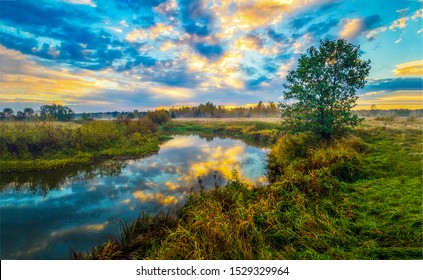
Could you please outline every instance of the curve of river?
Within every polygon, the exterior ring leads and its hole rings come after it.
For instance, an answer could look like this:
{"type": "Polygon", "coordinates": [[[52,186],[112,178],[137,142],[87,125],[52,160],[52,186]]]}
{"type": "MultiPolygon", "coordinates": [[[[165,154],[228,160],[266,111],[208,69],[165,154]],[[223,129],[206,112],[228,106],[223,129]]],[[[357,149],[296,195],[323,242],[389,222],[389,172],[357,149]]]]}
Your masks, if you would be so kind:
{"type": "Polygon", "coordinates": [[[176,136],[162,145],[158,154],[146,158],[126,160],[108,160],[89,165],[48,172],[36,172],[3,174],[0,181],[1,199],[1,259],[67,259],[71,248],[80,251],[85,251],[119,233],[119,221],[123,219],[130,221],[136,219],[141,212],[154,213],[165,210],[174,204],[183,202],[192,189],[199,189],[198,177],[202,179],[202,184],[209,189],[217,184],[224,185],[230,178],[232,169],[238,170],[242,179],[258,186],[265,182],[265,159],[267,149],[250,146],[239,140],[216,138],[203,138],[193,135],[189,136],[176,136]]]}

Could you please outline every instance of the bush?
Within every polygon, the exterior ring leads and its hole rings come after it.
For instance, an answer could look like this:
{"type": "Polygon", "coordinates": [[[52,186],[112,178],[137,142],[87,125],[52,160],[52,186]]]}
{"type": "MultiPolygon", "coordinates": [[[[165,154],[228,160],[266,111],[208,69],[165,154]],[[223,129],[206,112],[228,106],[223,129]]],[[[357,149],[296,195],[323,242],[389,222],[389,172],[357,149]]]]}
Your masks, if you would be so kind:
{"type": "Polygon", "coordinates": [[[156,124],[161,125],[162,125],[166,123],[170,120],[170,117],[168,112],[164,110],[155,110],[157,111],[149,112],[147,113],[146,117],[150,119],[152,119],[150,120],[156,124]]]}
{"type": "Polygon", "coordinates": [[[268,172],[267,176],[270,182],[277,182],[278,187],[293,189],[298,189],[303,192],[315,195],[320,195],[329,192],[339,185],[340,182],[350,182],[359,178],[361,173],[360,168],[362,162],[362,158],[359,152],[365,150],[364,146],[358,138],[351,137],[338,140],[330,143],[318,141],[312,134],[300,133],[293,135],[285,135],[277,142],[269,154],[267,162],[268,172]]]}

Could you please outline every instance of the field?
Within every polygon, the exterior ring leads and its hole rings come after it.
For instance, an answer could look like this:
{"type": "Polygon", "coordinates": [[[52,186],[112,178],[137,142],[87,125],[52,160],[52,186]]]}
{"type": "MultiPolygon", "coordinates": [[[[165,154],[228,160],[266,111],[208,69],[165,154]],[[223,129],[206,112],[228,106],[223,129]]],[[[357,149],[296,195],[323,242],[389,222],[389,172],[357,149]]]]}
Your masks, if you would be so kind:
{"type": "MultiPolygon", "coordinates": [[[[273,147],[268,159],[268,175],[271,183],[267,187],[256,188],[245,183],[235,170],[230,183],[205,193],[192,196],[184,206],[156,216],[145,215],[130,223],[122,223],[122,234],[87,253],[74,253],[74,258],[93,259],[422,259],[422,132],[421,119],[400,118],[384,119],[370,119],[354,130],[352,134],[328,144],[322,144],[308,134],[288,135],[278,134],[274,137],[257,137],[273,147]]],[[[254,140],[253,135],[267,135],[269,131],[277,130],[277,124],[260,124],[256,122],[226,122],[206,120],[176,120],[165,127],[166,133],[220,133],[254,140]]]]}

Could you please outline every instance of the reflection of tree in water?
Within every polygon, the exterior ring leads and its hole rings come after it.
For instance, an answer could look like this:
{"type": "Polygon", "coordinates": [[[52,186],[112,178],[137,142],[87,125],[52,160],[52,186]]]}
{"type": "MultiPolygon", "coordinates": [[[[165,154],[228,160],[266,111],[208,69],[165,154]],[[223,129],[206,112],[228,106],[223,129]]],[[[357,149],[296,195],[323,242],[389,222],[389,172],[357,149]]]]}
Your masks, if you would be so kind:
{"type": "Polygon", "coordinates": [[[212,134],[199,134],[198,137],[199,135],[200,139],[205,139],[208,143],[209,141],[209,143],[213,141],[216,136],[212,134]]]}
{"type": "Polygon", "coordinates": [[[5,173],[1,174],[0,183],[0,192],[4,192],[10,190],[26,192],[39,193],[45,196],[48,192],[59,188],[68,183],[86,180],[91,180],[97,177],[114,176],[118,176],[127,165],[127,161],[115,160],[107,160],[88,165],[83,165],[47,171],[25,172],[21,172],[5,173]]]}

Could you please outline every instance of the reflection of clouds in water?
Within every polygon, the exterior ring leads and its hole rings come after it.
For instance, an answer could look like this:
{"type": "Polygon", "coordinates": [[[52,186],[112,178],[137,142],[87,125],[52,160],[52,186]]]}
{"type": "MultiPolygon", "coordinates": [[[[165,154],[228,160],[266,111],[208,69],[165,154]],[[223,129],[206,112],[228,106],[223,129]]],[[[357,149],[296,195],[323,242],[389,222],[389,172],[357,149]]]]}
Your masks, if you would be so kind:
{"type": "Polygon", "coordinates": [[[265,150],[245,145],[242,141],[215,138],[211,143],[196,136],[177,136],[172,140],[166,142],[157,155],[146,158],[126,161],[120,175],[113,171],[124,165],[109,163],[100,165],[110,167],[107,174],[90,169],[90,175],[83,180],[60,180],[67,183],[51,190],[45,195],[27,192],[8,190],[2,193],[1,199],[2,221],[2,258],[56,258],[63,259],[67,257],[70,247],[79,250],[87,250],[94,245],[101,244],[107,237],[118,233],[120,219],[134,220],[142,210],[147,213],[153,213],[164,210],[171,205],[183,201],[193,187],[199,187],[197,177],[201,176],[206,187],[213,187],[213,177],[215,170],[226,180],[230,177],[232,168],[237,168],[242,176],[249,182],[263,182],[265,150]]]}
{"type": "Polygon", "coordinates": [[[199,140],[195,139],[199,137],[185,136],[174,136],[174,138],[166,142],[160,147],[160,151],[164,152],[169,149],[173,149],[190,148],[194,147],[198,144],[199,140]]]}
{"type": "Polygon", "coordinates": [[[172,204],[177,204],[180,200],[184,199],[183,198],[182,194],[177,197],[176,197],[172,195],[166,195],[162,193],[157,192],[155,193],[151,193],[140,191],[135,191],[133,194],[134,198],[135,198],[143,202],[154,201],[164,206],[168,206],[172,204]]]}
{"type": "Polygon", "coordinates": [[[105,222],[101,224],[92,224],[80,226],[78,226],[71,228],[67,229],[63,229],[51,232],[50,235],[52,237],[59,237],[80,232],[84,232],[101,231],[110,223],[106,221],[107,222],[105,222]]]}
{"type": "Polygon", "coordinates": [[[180,186],[173,183],[174,182],[167,181],[166,183],[165,181],[165,185],[169,190],[173,191],[180,188],[180,186]]]}

